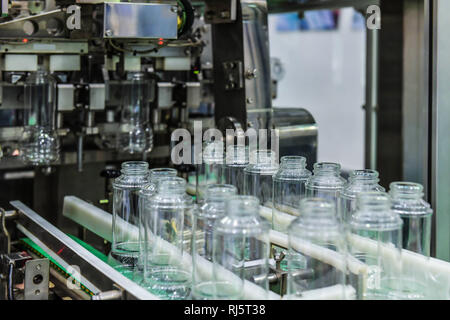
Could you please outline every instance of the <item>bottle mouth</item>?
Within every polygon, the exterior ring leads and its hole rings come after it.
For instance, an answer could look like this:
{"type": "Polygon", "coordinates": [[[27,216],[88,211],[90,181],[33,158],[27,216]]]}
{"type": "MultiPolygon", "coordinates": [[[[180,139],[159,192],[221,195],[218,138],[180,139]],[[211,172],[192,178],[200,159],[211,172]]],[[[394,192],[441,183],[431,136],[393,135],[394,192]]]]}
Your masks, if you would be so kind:
{"type": "Polygon", "coordinates": [[[273,150],[268,150],[262,149],[264,150],[257,150],[250,154],[249,164],[244,171],[251,172],[267,174],[274,174],[278,170],[279,166],[277,160],[276,154],[273,150]]]}
{"type": "Polygon", "coordinates": [[[423,187],[422,185],[418,183],[408,182],[392,182],[390,185],[390,189],[389,194],[393,197],[417,198],[422,198],[424,194],[423,191],[423,187]]]}
{"type": "Polygon", "coordinates": [[[363,180],[372,181],[376,180],[378,182],[379,173],[375,170],[369,169],[364,169],[362,170],[355,170],[351,172],[349,179],[354,180],[360,180],[365,181],[363,180]]]}
{"type": "Polygon", "coordinates": [[[143,161],[128,161],[121,164],[121,172],[125,174],[140,174],[147,173],[148,171],[149,164],[147,162],[143,161]]]}
{"type": "Polygon", "coordinates": [[[280,165],[284,167],[295,168],[302,168],[306,167],[306,158],[301,156],[283,156],[280,161],[280,165]]]}
{"type": "Polygon", "coordinates": [[[229,198],[226,202],[226,210],[228,215],[237,216],[259,215],[259,205],[260,203],[258,197],[250,196],[236,195],[229,198]]]}
{"type": "Polygon", "coordinates": [[[222,201],[231,197],[237,194],[237,189],[235,186],[228,184],[210,184],[212,185],[207,185],[205,189],[205,199],[208,200],[213,200],[222,201]]]}
{"type": "Polygon", "coordinates": [[[186,182],[183,178],[177,177],[165,177],[158,180],[158,182],[157,189],[159,193],[167,193],[167,195],[174,194],[181,194],[185,193],[186,187],[186,182]]]}
{"type": "Polygon", "coordinates": [[[327,172],[332,172],[339,173],[341,169],[341,165],[337,163],[327,162],[321,162],[319,163],[315,163],[314,166],[314,173],[327,172]]]}
{"type": "Polygon", "coordinates": [[[177,175],[177,170],[172,168],[155,168],[150,170],[150,180],[158,179],[164,177],[176,177],[177,175]]]}

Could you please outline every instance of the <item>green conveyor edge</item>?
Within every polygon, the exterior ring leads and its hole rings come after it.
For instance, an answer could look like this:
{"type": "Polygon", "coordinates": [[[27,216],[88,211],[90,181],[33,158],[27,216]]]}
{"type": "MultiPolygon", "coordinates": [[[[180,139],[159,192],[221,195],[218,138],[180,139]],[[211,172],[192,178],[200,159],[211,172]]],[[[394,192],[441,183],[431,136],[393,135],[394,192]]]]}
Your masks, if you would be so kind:
{"type": "MultiPolygon", "coordinates": [[[[31,251],[35,254],[42,258],[47,258],[50,262],[51,267],[55,269],[67,279],[71,276],[63,266],[62,266],[56,261],[46,252],[31,240],[28,238],[23,238],[19,240],[27,249],[31,251]]],[[[84,242],[73,235],[67,234],[69,237],[82,246],[90,252],[95,256],[104,262],[108,263],[108,257],[90,245],[84,242]]],[[[82,283],[79,283],[76,279],[71,279],[74,284],[78,283],[83,291],[92,296],[94,293],[82,283]]]]}

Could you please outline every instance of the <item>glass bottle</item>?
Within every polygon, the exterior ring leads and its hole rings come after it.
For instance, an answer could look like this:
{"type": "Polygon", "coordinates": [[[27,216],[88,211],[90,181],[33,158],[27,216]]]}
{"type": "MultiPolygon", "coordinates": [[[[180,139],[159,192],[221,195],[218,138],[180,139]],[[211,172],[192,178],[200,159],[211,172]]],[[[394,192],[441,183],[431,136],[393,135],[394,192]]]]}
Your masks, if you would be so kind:
{"type": "Polygon", "coordinates": [[[188,216],[192,214],[193,204],[193,200],[186,192],[186,181],[178,177],[167,177],[159,180],[157,186],[157,193],[152,196],[148,201],[149,214],[145,215],[144,220],[144,249],[147,254],[147,259],[144,259],[144,286],[148,288],[154,294],[162,298],[172,300],[177,299],[187,299],[190,295],[192,274],[187,265],[184,264],[184,235],[186,228],[185,221],[191,219],[188,216]]]}
{"type": "Polygon", "coordinates": [[[289,225],[299,214],[298,208],[300,200],[304,198],[306,194],[305,186],[308,179],[311,175],[310,171],[306,169],[306,158],[299,156],[285,156],[281,158],[280,167],[276,174],[273,177],[274,203],[272,217],[272,224],[274,229],[282,232],[286,232],[289,225]]]}
{"type": "MultiPolygon", "coordinates": [[[[432,216],[433,212],[429,203],[424,200],[423,185],[411,182],[391,182],[389,193],[392,199],[392,210],[400,216],[403,222],[402,239],[402,248],[420,254],[414,258],[422,260],[424,266],[430,264],[430,252],[431,230],[432,216]]],[[[405,263],[403,267],[403,281],[405,294],[408,298],[412,297],[418,299],[448,299],[449,295],[449,279],[440,274],[434,274],[428,271],[426,267],[421,267],[413,266],[409,263],[405,263]]]]}
{"type": "Polygon", "coordinates": [[[269,267],[268,262],[270,247],[269,234],[270,226],[268,222],[259,216],[259,202],[257,198],[252,196],[234,196],[226,201],[226,215],[214,224],[213,237],[213,277],[215,291],[213,295],[215,299],[228,299],[233,300],[243,298],[244,281],[249,281],[258,285],[255,290],[259,289],[266,299],[268,295],[268,279],[269,267]]]}
{"type": "Polygon", "coordinates": [[[139,256],[139,192],[149,181],[148,163],[143,161],[130,161],[122,163],[121,169],[121,175],[113,181],[113,209],[112,226],[113,238],[111,252],[111,256],[123,266],[122,270],[134,270],[139,256]]]}
{"type": "Polygon", "coordinates": [[[346,285],[346,278],[347,270],[345,237],[340,223],[335,214],[335,205],[333,201],[319,198],[306,198],[300,201],[301,215],[292,222],[288,229],[289,244],[288,265],[288,299],[312,299],[316,300],[327,299],[341,300],[355,298],[356,290],[352,287],[346,285]]]}
{"type": "Polygon", "coordinates": [[[351,172],[348,182],[345,186],[342,192],[341,197],[341,204],[342,208],[341,213],[341,217],[343,222],[348,222],[350,219],[352,214],[356,207],[356,195],[362,192],[373,191],[378,191],[383,192],[386,190],[378,184],[379,180],[379,175],[377,171],[369,169],[365,169],[363,170],[355,170],[351,172]]]}
{"type": "Polygon", "coordinates": [[[340,216],[341,200],[341,193],[345,185],[346,181],[343,177],[340,176],[340,171],[341,167],[339,163],[324,162],[314,164],[313,175],[308,180],[306,184],[306,197],[317,197],[332,200],[335,204],[338,217],[340,216]]]}
{"type": "Polygon", "coordinates": [[[213,242],[213,227],[215,222],[225,216],[225,201],[236,194],[237,190],[235,186],[224,184],[212,184],[205,187],[205,201],[199,209],[194,211],[194,220],[192,233],[196,239],[193,243],[193,278],[192,295],[193,299],[205,300],[215,298],[215,285],[210,276],[210,271],[212,270],[213,242]],[[197,234],[201,235],[197,239],[197,234]]]}
{"type": "Polygon", "coordinates": [[[244,170],[244,191],[245,195],[254,196],[258,198],[261,205],[271,208],[273,207],[273,176],[278,170],[279,166],[276,160],[276,154],[271,150],[256,150],[251,156],[249,165],[244,170]]]}
{"type": "Polygon", "coordinates": [[[225,168],[224,171],[225,179],[225,183],[234,185],[237,189],[238,194],[244,194],[244,170],[249,163],[248,147],[241,145],[232,145],[227,148],[225,168]]]}
{"type": "Polygon", "coordinates": [[[144,73],[140,72],[129,72],[127,75],[127,80],[122,83],[123,92],[122,101],[122,108],[119,132],[117,138],[117,145],[118,151],[131,154],[137,153],[150,152],[153,147],[153,134],[150,122],[150,110],[149,106],[150,94],[150,82],[144,77],[144,73]]]}
{"type": "Polygon", "coordinates": [[[145,250],[144,241],[144,231],[145,219],[146,215],[150,214],[147,203],[150,198],[156,193],[157,189],[157,184],[160,179],[167,177],[177,177],[177,170],[172,168],[154,168],[149,171],[149,182],[143,186],[139,193],[139,258],[137,268],[136,268],[139,275],[142,275],[144,266],[144,259],[148,256],[145,250]]]}
{"type": "Polygon", "coordinates": [[[211,184],[219,184],[225,182],[224,175],[224,158],[223,141],[212,141],[204,144],[202,154],[202,164],[197,165],[196,178],[196,191],[197,203],[201,203],[204,198],[203,194],[205,186],[211,184]]]}
{"type": "Polygon", "coordinates": [[[358,298],[367,300],[390,299],[396,299],[400,297],[401,289],[402,264],[401,253],[402,221],[398,214],[391,209],[391,200],[387,193],[373,191],[358,193],[356,200],[356,209],[350,220],[348,238],[349,249],[352,256],[367,265],[367,277],[364,282],[365,284],[358,293],[358,298]]]}
{"type": "Polygon", "coordinates": [[[27,164],[36,165],[48,165],[58,160],[59,158],[60,145],[59,138],[56,131],[56,81],[46,72],[41,70],[32,73],[26,78],[24,93],[25,110],[24,115],[24,129],[20,143],[20,152],[22,160],[27,164]]]}
{"type": "Polygon", "coordinates": [[[427,256],[430,255],[431,227],[431,218],[433,212],[430,205],[423,198],[424,194],[422,185],[417,183],[407,182],[392,182],[390,185],[390,189],[389,193],[392,198],[392,209],[403,219],[403,231],[402,248],[427,256]]]}

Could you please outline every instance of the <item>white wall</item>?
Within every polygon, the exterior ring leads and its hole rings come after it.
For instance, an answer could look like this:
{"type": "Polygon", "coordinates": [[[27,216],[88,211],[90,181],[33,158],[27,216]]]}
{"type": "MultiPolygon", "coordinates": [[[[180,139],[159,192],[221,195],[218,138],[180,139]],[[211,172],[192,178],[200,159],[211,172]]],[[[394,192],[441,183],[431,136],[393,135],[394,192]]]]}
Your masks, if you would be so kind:
{"type": "Polygon", "coordinates": [[[351,30],[351,24],[354,9],[341,9],[338,31],[308,31],[276,32],[276,15],[269,15],[269,35],[271,56],[280,58],[286,70],[284,78],[279,82],[278,97],[274,100],[273,107],[301,107],[307,109],[315,118],[319,128],[319,137],[318,160],[340,162],[344,170],[364,168],[364,113],[362,107],[364,103],[365,68],[365,31],[351,30]]]}

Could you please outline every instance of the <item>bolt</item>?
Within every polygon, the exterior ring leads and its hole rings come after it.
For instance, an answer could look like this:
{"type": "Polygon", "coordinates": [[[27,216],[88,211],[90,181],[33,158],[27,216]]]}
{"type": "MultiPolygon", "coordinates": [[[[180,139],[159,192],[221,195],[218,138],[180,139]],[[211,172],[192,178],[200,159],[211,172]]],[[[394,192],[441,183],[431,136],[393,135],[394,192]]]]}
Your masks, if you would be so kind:
{"type": "Polygon", "coordinates": [[[171,12],[176,13],[178,12],[178,8],[175,6],[173,6],[170,8],[171,12]]]}
{"type": "Polygon", "coordinates": [[[252,104],[254,101],[254,99],[250,97],[249,96],[246,100],[246,101],[248,104],[252,104]]]}
{"type": "Polygon", "coordinates": [[[41,269],[41,265],[39,263],[37,266],[36,264],[36,269],[39,270],[41,269]]]}
{"type": "Polygon", "coordinates": [[[220,17],[223,19],[229,19],[230,17],[230,12],[228,11],[224,11],[220,12],[220,17]]]}
{"type": "Polygon", "coordinates": [[[256,69],[250,70],[252,69],[247,69],[246,74],[245,72],[245,77],[250,80],[256,78],[258,74],[258,70],[256,69]]]}
{"type": "Polygon", "coordinates": [[[113,34],[113,32],[109,29],[108,28],[105,32],[106,35],[108,36],[112,36],[113,34]]]}

